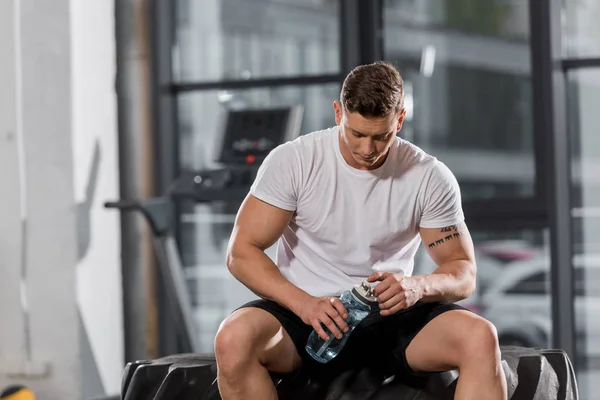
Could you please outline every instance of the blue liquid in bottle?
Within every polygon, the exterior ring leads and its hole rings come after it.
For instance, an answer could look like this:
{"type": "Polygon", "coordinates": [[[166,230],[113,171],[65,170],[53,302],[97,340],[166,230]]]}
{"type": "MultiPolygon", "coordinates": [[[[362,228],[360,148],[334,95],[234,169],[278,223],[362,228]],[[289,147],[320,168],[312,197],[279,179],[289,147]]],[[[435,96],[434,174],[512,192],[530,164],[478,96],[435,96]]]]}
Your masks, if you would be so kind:
{"type": "Polygon", "coordinates": [[[368,282],[364,281],[360,285],[356,285],[352,290],[347,290],[342,293],[340,299],[348,312],[348,318],[345,320],[349,328],[348,332],[343,333],[342,339],[337,339],[325,326],[324,329],[329,336],[329,340],[323,340],[314,329],[309,337],[305,349],[312,358],[321,363],[327,363],[338,355],[345,345],[350,335],[356,327],[369,313],[372,307],[377,301],[372,292],[372,289],[368,282]]]}

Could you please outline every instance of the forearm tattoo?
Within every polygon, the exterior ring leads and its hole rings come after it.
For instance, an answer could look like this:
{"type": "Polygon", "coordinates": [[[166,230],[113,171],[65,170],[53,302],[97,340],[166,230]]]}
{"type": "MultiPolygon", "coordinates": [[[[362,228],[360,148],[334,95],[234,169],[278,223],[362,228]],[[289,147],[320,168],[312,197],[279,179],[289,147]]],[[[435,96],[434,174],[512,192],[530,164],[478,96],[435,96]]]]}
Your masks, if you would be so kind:
{"type": "Polygon", "coordinates": [[[463,235],[465,231],[463,224],[453,225],[441,228],[440,233],[446,233],[447,235],[435,241],[428,244],[428,248],[433,248],[453,239],[458,238],[463,235]]]}

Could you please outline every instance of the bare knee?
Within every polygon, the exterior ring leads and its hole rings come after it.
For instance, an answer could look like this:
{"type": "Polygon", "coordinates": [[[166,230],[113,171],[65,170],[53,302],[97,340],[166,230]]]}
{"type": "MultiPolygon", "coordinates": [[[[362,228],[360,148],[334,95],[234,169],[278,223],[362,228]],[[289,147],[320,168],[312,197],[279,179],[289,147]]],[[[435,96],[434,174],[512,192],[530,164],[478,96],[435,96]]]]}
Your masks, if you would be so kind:
{"type": "Polygon", "coordinates": [[[253,349],[255,342],[250,328],[244,325],[243,321],[232,319],[227,319],[221,325],[214,342],[215,354],[219,370],[225,373],[233,373],[244,368],[250,363],[254,361],[253,349]]]}
{"type": "Polygon", "coordinates": [[[471,321],[468,331],[468,336],[462,338],[461,348],[461,352],[464,356],[462,361],[467,361],[495,360],[499,361],[500,357],[500,353],[498,341],[497,331],[494,325],[490,322],[478,316],[471,321]]]}
{"type": "Polygon", "coordinates": [[[281,324],[273,315],[262,309],[249,307],[236,311],[225,320],[221,325],[215,339],[215,351],[219,373],[237,377],[238,372],[254,367],[263,367],[272,372],[288,373],[297,369],[301,365],[301,360],[296,350],[294,343],[281,324]]]}

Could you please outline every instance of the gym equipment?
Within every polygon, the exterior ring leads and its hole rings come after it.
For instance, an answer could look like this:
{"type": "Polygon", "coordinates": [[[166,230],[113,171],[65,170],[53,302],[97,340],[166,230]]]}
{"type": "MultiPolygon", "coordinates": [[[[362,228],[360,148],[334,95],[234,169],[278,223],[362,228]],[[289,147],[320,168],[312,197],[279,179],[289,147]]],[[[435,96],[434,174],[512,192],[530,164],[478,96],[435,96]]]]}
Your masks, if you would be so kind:
{"type": "Polygon", "coordinates": [[[254,179],[259,166],[273,149],[280,144],[298,137],[300,130],[303,111],[302,105],[278,108],[247,110],[228,110],[224,115],[224,120],[222,124],[222,135],[218,135],[213,152],[216,156],[214,161],[222,167],[188,172],[194,179],[190,184],[194,187],[189,187],[179,184],[179,188],[171,193],[177,199],[190,199],[200,202],[205,202],[221,200],[226,201],[243,199],[254,179]],[[230,192],[218,192],[227,188],[230,192]]]}
{"type": "MultiPolygon", "coordinates": [[[[210,203],[211,212],[215,214],[235,214],[254,180],[259,167],[271,150],[280,144],[298,137],[300,133],[303,111],[303,106],[292,106],[262,109],[227,110],[222,115],[221,127],[212,152],[214,167],[191,171],[183,171],[179,178],[178,189],[170,192],[173,201],[189,206],[190,200],[199,203],[210,203]],[[184,183],[185,175],[189,176],[187,188],[184,183]]],[[[212,242],[217,246],[230,235],[232,227],[230,223],[211,225],[212,242]]]]}
{"type": "Polygon", "coordinates": [[[248,192],[262,161],[276,146],[299,136],[303,109],[302,105],[264,109],[228,110],[224,115],[222,134],[217,142],[214,150],[215,160],[222,167],[197,171],[185,171],[169,187],[163,196],[149,199],[123,200],[105,203],[105,208],[116,208],[123,212],[140,212],[146,219],[152,231],[159,272],[165,285],[166,296],[183,351],[197,352],[199,348],[197,331],[192,315],[191,300],[187,290],[181,260],[173,233],[174,221],[174,205],[183,200],[190,200],[200,203],[210,203],[216,201],[241,202],[248,192]]]}
{"type": "Polygon", "coordinates": [[[225,122],[222,130],[224,134],[219,136],[215,144],[216,161],[228,166],[237,165],[260,164],[277,145],[295,139],[300,133],[303,111],[303,106],[296,105],[294,106],[265,109],[228,110],[225,115],[225,122]]]}
{"type": "MultiPolygon", "coordinates": [[[[274,374],[271,375],[280,400],[298,400],[302,399],[329,400],[452,400],[458,376],[457,370],[432,375],[421,388],[413,387],[365,368],[346,371],[332,381],[322,382],[301,372],[297,376],[280,377],[274,374]]],[[[216,400],[220,398],[216,381],[216,365],[211,355],[181,354],[153,360],[139,361],[127,364],[122,381],[122,399],[129,400],[151,399],[156,400],[216,400]]],[[[508,400],[579,400],[575,375],[569,359],[563,351],[512,347],[501,347],[504,371],[507,378],[508,400]]]]}

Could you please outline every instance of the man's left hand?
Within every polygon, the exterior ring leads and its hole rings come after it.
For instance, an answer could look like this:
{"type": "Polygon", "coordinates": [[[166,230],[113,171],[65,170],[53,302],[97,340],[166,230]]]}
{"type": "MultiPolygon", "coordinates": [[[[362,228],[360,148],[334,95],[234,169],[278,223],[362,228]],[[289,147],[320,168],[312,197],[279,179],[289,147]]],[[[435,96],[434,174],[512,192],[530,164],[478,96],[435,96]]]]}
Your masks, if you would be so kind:
{"type": "Polygon", "coordinates": [[[391,315],[401,310],[411,307],[419,301],[422,297],[422,291],[419,282],[418,277],[408,277],[401,274],[394,274],[390,272],[375,272],[368,278],[368,282],[380,282],[374,288],[374,293],[378,300],[380,309],[383,316],[391,315]]]}

